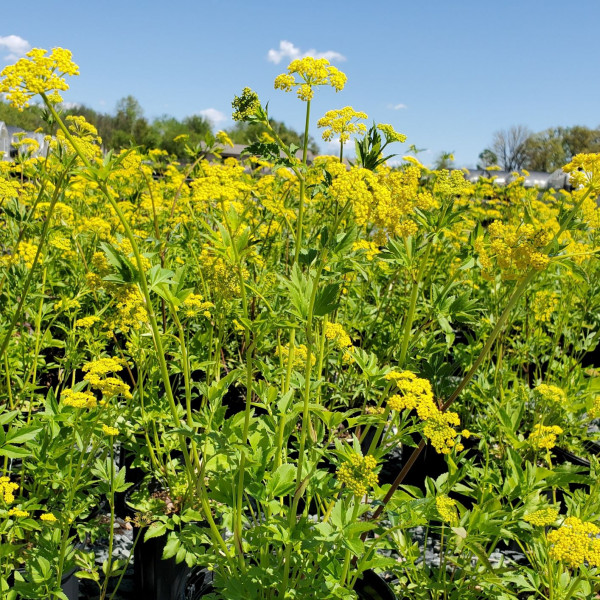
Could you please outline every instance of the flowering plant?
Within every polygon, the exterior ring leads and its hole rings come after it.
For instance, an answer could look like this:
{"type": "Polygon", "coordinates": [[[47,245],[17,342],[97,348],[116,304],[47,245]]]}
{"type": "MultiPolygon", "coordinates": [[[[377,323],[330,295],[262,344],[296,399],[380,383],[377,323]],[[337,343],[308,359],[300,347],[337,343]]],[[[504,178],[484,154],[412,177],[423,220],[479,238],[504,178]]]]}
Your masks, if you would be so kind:
{"type": "Polygon", "coordinates": [[[524,187],[522,179],[502,190],[487,179],[471,184],[461,171],[429,170],[412,158],[393,168],[386,164],[385,147],[406,141],[390,124],[359,124],[367,116],[348,107],[324,115],[325,138],[340,134],[340,157],[307,157],[311,101],[319,86],[342,91],[347,77],[324,59],[300,58],[275,80],[275,88],[296,93],[306,103],[303,148],[286,145],[272,128],[267,110],[249,87],[233,102],[235,119],[262,123],[269,137],[248,147],[246,166],[233,159],[217,160],[227,136],[211,137],[208,150],[189,147],[190,165],[179,165],[158,151],[129,150],[104,156],[97,130],[81,117],[63,119],[55,92],[68,89],[64,77],[79,72],[67,50],[36,50],[1,74],[0,90],[19,107],[39,93],[57,130],[45,157],[26,151],[16,163],[0,162],[1,217],[0,296],[6,318],[0,324],[0,360],[4,369],[5,408],[0,415],[1,499],[0,591],[13,598],[61,597],[62,576],[77,564],[77,577],[95,580],[102,600],[123,577],[129,560],[112,558],[118,495],[126,493],[138,544],[163,539],[163,557],[214,572],[212,598],[377,598],[366,578],[375,571],[387,573],[401,598],[517,598],[524,593],[554,600],[589,595],[598,581],[596,462],[587,461],[587,467],[557,464],[559,444],[584,455],[598,414],[598,374],[581,363],[595,347],[600,293],[597,258],[599,214],[595,176],[599,155],[577,157],[565,168],[573,173],[574,190],[552,193],[524,187]],[[100,568],[85,541],[106,537],[110,552],[100,568]],[[356,164],[343,163],[343,142],[356,135],[356,164]],[[511,563],[496,551],[512,542],[523,552],[511,563]],[[423,456],[440,470],[412,480],[423,456]]]}

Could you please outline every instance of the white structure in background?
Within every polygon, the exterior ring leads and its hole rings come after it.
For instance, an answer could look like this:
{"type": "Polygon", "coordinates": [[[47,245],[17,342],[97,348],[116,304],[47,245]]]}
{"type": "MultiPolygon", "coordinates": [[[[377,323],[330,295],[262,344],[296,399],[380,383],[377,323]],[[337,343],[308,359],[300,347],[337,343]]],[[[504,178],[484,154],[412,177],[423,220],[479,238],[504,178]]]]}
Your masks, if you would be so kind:
{"type": "Polygon", "coordinates": [[[0,121],[0,160],[10,160],[11,141],[11,137],[9,133],[8,129],[4,122],[0,121]]]}
{"type": "Polygon", "coordinates": [[[18,127],[8,126],[3,122],[0,121],[0,153],[2,153],[1,160],[8,161],[13,159],[17,151],[13,144],[18,141],[18,134],[24,134],[23,137],[33,139],[37,141],[40,148],[33,153],[33,157],[43,156],[47,155],[49,144],[45,134],[42,133],[30,132],[18,127]]]}

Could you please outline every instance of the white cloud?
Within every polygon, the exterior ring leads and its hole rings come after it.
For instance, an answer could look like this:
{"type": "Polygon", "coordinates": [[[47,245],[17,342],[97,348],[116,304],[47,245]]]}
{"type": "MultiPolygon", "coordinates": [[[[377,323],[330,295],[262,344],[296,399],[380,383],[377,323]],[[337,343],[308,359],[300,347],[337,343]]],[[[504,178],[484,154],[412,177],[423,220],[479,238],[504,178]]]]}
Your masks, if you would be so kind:
{"type": "Polygon", "coordinates": [[[399,110],[408,108],[407,105],[406,105],[402,103],[397,103],[399,104],[392,104],[388,105],[388,108],[395,110],[399,110]]]}
{"type": "Polygon", "coordinates": [[[199,114],[204,117],[211,122],[213,126],[217,126],[221,123],[227,120],[228,118],[224,113],[214,108],[209,108],[199,111],[199,114]]]}
{"type": "Polygon", "coordinates": [[[67,102],[62,102],[60,106],[62,108],[66,110],[78,108],[82,105],[81,104],[77,102],[73,102],[65,101],[67,102]]]}
{"type": "Polygon", "coordinates": [[[323,52],[318,52],[314,49],[303,52],[292,43],[286,40],[282,40],[279,45],[279,49],[270,49],[267,55],[267,59],[271,62],[278,64],[284,59],[292,60],[309,56],[316,58],[324,58],[332,62],[339,61],[337,62],[345,61],[346,57],[339,52],[330,50],[323,52]]]}
{"type": "Polygon", "coordinates": [[[0,49],[1,49],[9,54],[4,55],[4,59],[8,61],[14,61],[24,56],[31,48],[29,42],[17,35],[9,35],[7,36],[0,36],[0,49]]]}

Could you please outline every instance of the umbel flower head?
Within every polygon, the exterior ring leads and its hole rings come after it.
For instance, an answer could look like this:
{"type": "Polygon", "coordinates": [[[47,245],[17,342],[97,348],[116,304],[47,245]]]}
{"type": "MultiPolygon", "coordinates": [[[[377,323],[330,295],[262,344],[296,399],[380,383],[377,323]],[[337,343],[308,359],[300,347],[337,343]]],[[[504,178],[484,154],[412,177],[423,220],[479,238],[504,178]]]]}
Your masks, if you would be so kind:
{"type": "Polygon", "coordinates": [[[318,121],[317,126],[321,128],[323,127],[328,128],[323,131],[322,137],[326,141],[331,141],[336,133],[338,134],[342,143],[348,140],[351,134],[366,134],[367,130],[366,125],[357,121],[368,118],[367,113],[355,111],[350,105],[341,109],[327,111],[324,116],[318,121]]]}
{"type": "Polygon", "coordinates": [[[79,75],[79,67],[71,60],[72,56],[71,51],[61,48],[54,48],[48,56],[46,50],[35,48],[26,54],[26,58],[19,59],[15,64],[5,67],[0,74],[0,93],[5,93],[8,101],[15,107],[22,109],[29,105],[29,101],[37,94],[48,93],[48,100],[54,104],[62,101],[59,91],[66,91],[69,87],[64,78],[65,75],[79,75]]]}
{"type": "Polygon", "coordinates": [[[335,67],[331,66],[328,60],[323,58],[317,59],[310,57],[305,57],[291,62],[287,68],[288,72],[280,75],[276,77],[274,84],[275,89],[281,89],[286,92],[291,91],[295,86],[299,98],[304,101],[310,101],[314,94],[313,86],[329,85],[337,91],[342,91],[347,80],[347,76],[335,67]],[[298,76],[299,80],[294,76],[298,76]]]}
{"type": "Polygon", "coordinates": [[[375,457],[368,455],[364,457],[357,453],[354,453],[350,456],[348,461],[343,463],[339,468],[337,472],[337,480],[351,490],[354,495],[361,497],[365,495],[371,488],[378,484],[378,476],[374,471],[377,465],[375,457]]]}
{"type": "Polygon", "coordinates": [[[259,110],[261,109],[260,101],[258,95],[250,87],[245,87],[242,92],[241,96],[235,96],[232,105],[234,110],[231,118],[236,121],[250,121],[255,119],[259,110]]]}

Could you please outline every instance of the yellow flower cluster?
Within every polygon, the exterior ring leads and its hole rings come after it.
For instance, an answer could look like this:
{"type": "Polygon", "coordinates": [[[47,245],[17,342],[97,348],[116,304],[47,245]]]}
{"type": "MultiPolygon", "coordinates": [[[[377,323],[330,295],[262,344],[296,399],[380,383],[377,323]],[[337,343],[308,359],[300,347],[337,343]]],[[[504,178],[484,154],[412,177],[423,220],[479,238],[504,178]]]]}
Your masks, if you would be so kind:
{"type": "Polygon", "coordinates": [[[394,129],[392,125],[388,124],[383,124],[379,123],[381,124],[377,124],[377,129],[383,133],[386,139],[387,143],[397,142],[404,143],[406,140],[406,135],[398,132],[394,129]]]}
{"type": "Polygon", "coordinates": [[[36,243],[32,243],[28,241],[21,241],[16,254],[17,258],[24,262],[26,267],[31,270],[38,249],[38,245],[36,243]]]}
{"type": "Polygon", "coordinates": [[[260,109],[260,103],[258,95],[249,87],[244,87],[241,97],[235,96],[232,104],[234,111],[231,118],[236,121],[246,121],[255,115],[259,107],[260,109]]]}
{"type": "Polygon", "coordinates": [[[489,225],[489,246],[484,245],[483,238],[476,239],[474,246],[478,253],[484,276],[492,279],[494,270],[494,259],[503,279],[517,279],[522,276],[530,269],[543,270],[548,265],[549,259],[544,250],[552,236],[551,232],[543,227],[536,227],[530,224],[516,225],[495,221],[489,225]]]}
{"type": "Polygon", "coordinates": [[[327,111],[324,116],[317,121],[317,126],[321,128],[326,127],[322,135],[323,140],[327,141],[331,141],[337,133],[341,143],[345,142],[354,134],[366,134],[367,130],[365,123],[358,123],[359,119],[368,119],[367,113],[355,111],[352,107],[348,106],[341,109],[327,111]]]}
{"type": "Polygon", "coordinates": [[[350,201],[357,226],[373,225],[377,233],[376,242],[385,243],[387,235],[394,236],[407,237],[417,232],[417,225],[413,218],[416,209],[430,210],[438,206],[431,193],[419,189],[421,169],[411,164],[402,169],[392,171],[388,168],[380,167],[376,173],[359,167],[354,167],[335,178],[329,189],[331,195],[342,207],[350,201]]]}
{"type": "Polygon", "coordinates": [[[10,516],[14,516],[18,518],[20,517],[22,518],[27,517],[31,514],[28,512],[18,508],[13,508],[8,511],[8,515],[10,516]]]}
{"type": "Polygon", "coordinates": [[[92,327],[96,323],[100,321],[99,317],[95,315],[90,315],[92,316],[83,317],[75,321],[74,326],[77,328],[84,328],[88,329],[92,327]]]}
{"type": "Polygon", "coordinates": [[[570,182],[573,187],[583,186],[591,189],[593,193],[600,191],[600,153],[589,153],[585,154],[576,154],[569,163],[563,167],[563,171],[570,174],[570,182]]]}
{"type": "Polygon", "coordinates": [[[353,251],[359,251],[363,250],[366,251],[366,258],[370,261],[374,260],[375,256],[380,252],[378,244],[374,242],[366,240],[359,240],[353,244],[353,251]]]}
{"type": "Polygon", "coordinates": [[[188,317],[193,317],[200,313],[202,313],[206,318],[210,318],[211,314],[209,310],[214,308],[214,304],[208,301],[204,301],[203,296],[199,294],[190,293],[181,304],[184,310],[184,314],[188,317]]]}
{"type": "Polygon", "coordinates": [[[536,293],[531,306],[534,319],[538,322],[550,322],[553,313],[555,312],[559,305],[559,299],[556,293],[547,290],[543,290],[536,293]]]}
{"type": "Polygon", "coordinates": [[[588,417],[591,419],[596,419],[600,418],[600,395],[597,395],[594,399],[592,406],[588,412],[588,417]]]}
{"type": "Polygon", "coordinates": [[[443,169],[438,171],[434,187],[434,193],[447,197],[466,196],[473,194],[473,187],[471,183],[465,179],[463,170],[456,170],[450,171],[443,169]]]}
{"type": "Polygon", "coordinates": [[[590,522],[585,522],[576,517],[568,517],[560,527],[548,533],[547,538],[551,545],[550,556],[555,559],[565,563],[572,568],[583,566],[586,562],[591,566],[600,566],[600,528],[590,522]]]}
{"type": "Polygon", "coordinates": [[[563,429],[558,426],[545,426],[537,423],[529,436],[528,440],[536,449],[552,449],[556,444],[557,436],[563,433],[563,429]]]}
{"type": "Polygon", "coordinates": [[[14,492],[19,488],[18,484],[10,481],[9,477],[3,475],[0,479],[0,495],[3,499],[6,504],[11,504],[14,500],[14,492]]]}
{"type": "Polygon", "coordinates": [[[116,428],[103,424],[102,426],[102,430],[105,435],[110,436],[115,436],[119,434],[119,430],[116,428]]]}
{"type": "Polygon", "coordinates": [[[124,398],[128,399],[132,398],[128,385],[118,378],[111,376],[107,377],[108,374],[121,371],[123,367],[120,359],[106,357],[85,364],[82,369],[85,374],[84,379],[89,382],[90,386],[94,389],[101,391],[103,395],[108,398],[121,394],[124,398]]]}
{"type": "Polygon", "coordinates": [[[350,337],[344,329],[341,324],[326,322],[324,328],[324,334],[327,339],[333,342],[338,349],[345,349],[352,346],[352,342],[350,337]]]}
{"type": "Polygon", "coordinates": [[[554,523],[557,519],[559,514],[557,509],[551,508],[545,508],[536,511],[532,513],[526,514],[523,518],[525,521],[530,523],[535,526],[545,527],[554,523]]]}
{"type": "Polygon", "coordinates": [[[93,408],[97,406],[97,401],[94,395],[90,391],[81,392],[70,389],[64,389],[61,394],[61,403],[66,406],[70,406],[76,408],[93,408]]]}
{"type": "Polygon", "coordinates": [[[342,91],[347,80],[347,76],[335,67],[331,66],[328,60],[323,58],[317,59],[309,57],[293,60],[289,65],[287,69],[288,73],[277,76],[274,83],[275,89],[280,89],[287,92],[297,87],[297,94],[300,99],[304,101],[310,101],[314,94],[313,86],[329,85],[337,91],[342,91]],[[296,81],[294,75],[298,75],[300,80],[296,81]]]}
{"type": "Polygon", "coordinates": [[[337,470],[337,478],[339,482],[349,488],[355,496],[363,497],[371,488],[378,484],[378,476],[374,471],[377,465],[375,457],[368,455],[364,457],[357,453],[353,453],[350,457],[348,461],[343,463],[337,470]]]}
{"type": "Polygon", "coordinates": [[[387,404],[391,409],[399,412],[405,410],[416,410],[418,417],[425,422],[423,433],[430,441],[438,453],[448,454],[455,445],[455,438],[459,435],[455,428],[461,424],[458,414],[450,411],[442,412],[436,404],[430,382],[425,379],[419,378],[413,373],[409,371],[398,372],[392,371],[386,374],[385,378],[394,382],[401,394],[394,395],[389,398],[387,404]]]}
{"type": "Polygon", "coordinates": [[[79,75],[79,67],[71,61],[72,55],[70,51],[62,48],[54,48],[48,56],[46,50],[35,48],[26,54],[26,58],[22,58],[15,63],[4,68],[0,75],[0,93],[4,93],[7,100],[14,106],[21,109],[29,105],[29,101],[37,94],[51,92],[48,97],[51,102],[57,103],[63,100],[58,92],[66,90],[70,88],[64,79],[64,75],[79,75]]]}
{"type": "Polygon", "coordinates": [[[52,523],[57,521],[57,518],[51,513],[42,513],[39,518],[43,521],[45,522],[52,523]]]}
{"type": "MultiPolygon", "coordinates": [[[[294,351],[293,367],[301,369],[305,368],[308,355],[308,349],[305,344],[300,344],[295,346],[294,351]]],[[[289,353],[289,344],[284,346],[280,346],[278,353],[284,360],[287,360],[289,353]]],[[[311,365],[315,366],[316,360],[315,355],[311,352],[310,356],[311,358],[311,365]]]]}
{"type": "Polygon", "coordinates": [[[456,501],[444,494],[436,496],[435,500],[438,513],[442,519],[444,521],[452,525],[458,524],[458,515],[456,505],[456,501]]]}
{"type": "Polygon", "coordinates": [[[557,386],[545,384],[540,384],[533,390],[544,399],[556,404],[565,404],[567,400],[566,392],[557,386]]]}

